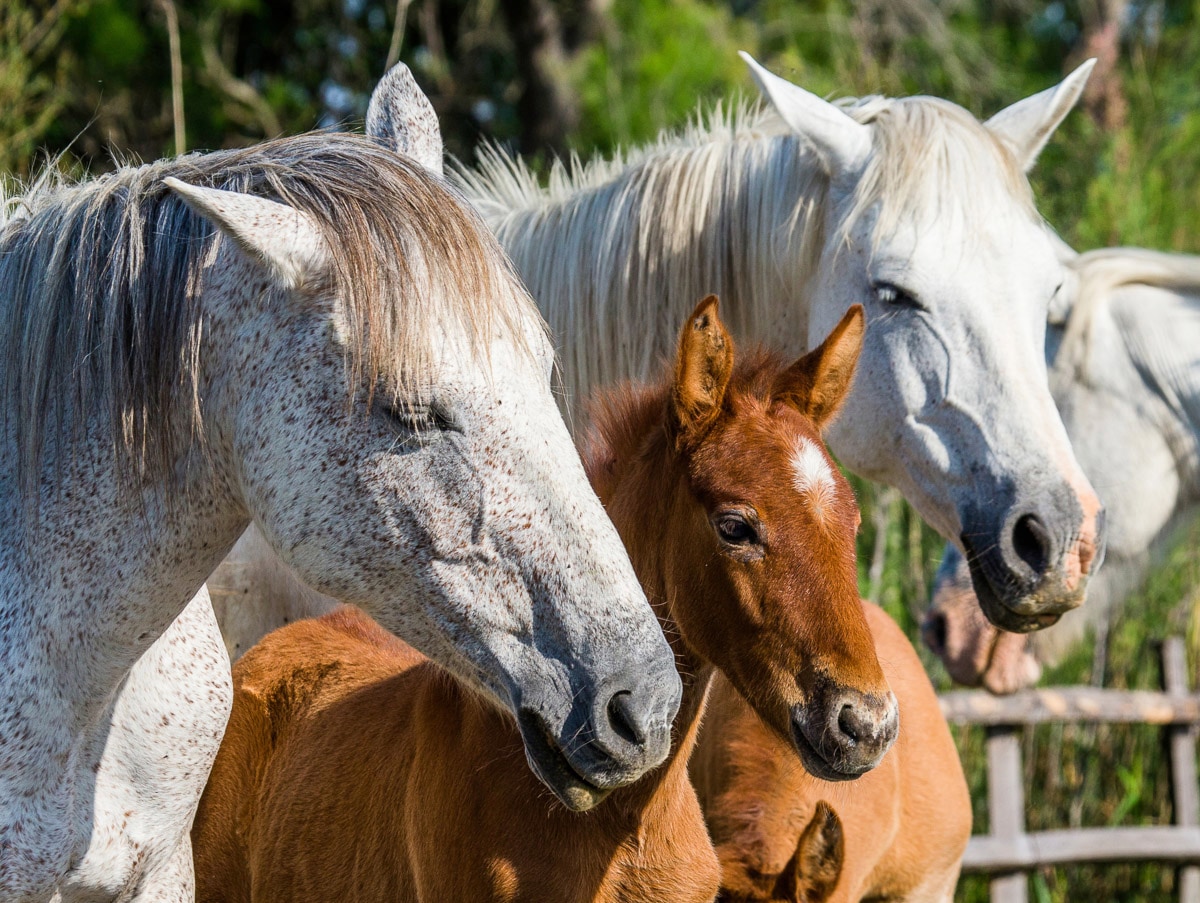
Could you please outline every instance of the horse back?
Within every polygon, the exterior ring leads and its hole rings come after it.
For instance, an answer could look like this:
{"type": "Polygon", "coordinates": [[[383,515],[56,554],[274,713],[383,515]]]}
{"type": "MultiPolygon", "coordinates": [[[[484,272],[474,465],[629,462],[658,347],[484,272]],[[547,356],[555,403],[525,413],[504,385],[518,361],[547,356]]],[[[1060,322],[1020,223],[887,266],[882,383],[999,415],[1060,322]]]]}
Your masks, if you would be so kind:
{"type": "Polygon", "coordinates": [[[234,713],[193,828],[199,902],[224,903],[302,899],[429,903],[458,900],[530,903],[551,899],[579,903],[630,903],[634,901],[709,903],[717,886],[716,862],[684,765],[619,791],[585,817],[559,806],[531,772],[515,722],[356,611],[343,608],[316,620],[298,622],[268,635],[236,664],[234,713]]]}
{"type": "MultiPolygon", "coordinates": [[[[428,662],[422,655],[391,635],[355,608],[344,606],[319,619],[299,621],[271,633],[239,660],[233,667],[234,703],[226,732],[195,817],[192,832],[198,900],[243,903],[262,896],[251,892],[264,875],[264,850],[272,846],[272,821],[264,815],[272,808],[290,808],[304,802],[305,788],[293,785],[291,761],[296,755],[319,756],[315,751],[306,751],[308,726],[324,712],[335,713],[339,700],[386,675],[406,674],[428,662]]],[[[312,768],[320,773],[338,764],[313,762],[312,768]]],[[[345,780],[369,783],[364,776],[344,775],[345,780]]]]}

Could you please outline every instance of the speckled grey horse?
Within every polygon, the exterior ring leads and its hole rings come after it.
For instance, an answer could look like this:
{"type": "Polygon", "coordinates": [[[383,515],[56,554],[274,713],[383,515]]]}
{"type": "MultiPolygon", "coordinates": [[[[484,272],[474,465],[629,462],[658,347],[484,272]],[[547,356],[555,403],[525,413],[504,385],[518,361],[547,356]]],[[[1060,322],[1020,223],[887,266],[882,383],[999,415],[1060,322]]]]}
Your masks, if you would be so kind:
{"type": "Polygon", "coordinates": [[[1093,626],[1103,626],[1137,587],[1182,525],[1193,521],[1200,507],[1200,258],[1117,248],[1069,256],[1074,277],[1063,292],[1068,311],[1055,311],[1046,339],[1052,391],[1078,459],[1103,500],[1110,520],[1105,567],[1092,578],[1087,605],[1051,628],[1029,637],[1000,632],[978,616],[969,574],[958,552],[949,546],[936,580],[933,604],[922,629],[926,640],[957,681],[1008,694],[1037,681],[1043,665],[1052,665],[1093,626]]]}
{"type": "Polygon", "coordinates": [[[127,169],[76,186],[39,185],[11,203],[0,239],[0,398],[4,406],[0,470],[0,900],[17,901],[128,899],[187,900],[193,893],[187,827],[223,727],[229,700],[226,661],[205,595],[184,606],[252,520],[279,558],[313,587],[360,606],[518,718],[531,766],[566,804],[583,809],[663,760],[680,691],[673,660],[615,533],[588,485],[550,391],[552,352],[541,320],[496,243],[459,198],[419,164],[363,137],[317,134],[127,169]]]}

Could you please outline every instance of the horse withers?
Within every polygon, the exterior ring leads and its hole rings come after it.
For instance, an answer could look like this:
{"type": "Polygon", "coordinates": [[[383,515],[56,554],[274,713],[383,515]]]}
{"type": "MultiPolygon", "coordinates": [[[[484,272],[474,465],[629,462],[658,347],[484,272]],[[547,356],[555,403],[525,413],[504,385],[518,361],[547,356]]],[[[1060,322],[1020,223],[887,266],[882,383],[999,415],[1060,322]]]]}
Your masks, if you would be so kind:
{"type": "Polygon", "coordinates": [[[957,750],[928,677],[907,637],[879,606],[862,603],[880,665],[898,703],[902,728],[896,743],[874,770],[852,783],[829,785],[808,767],[727,681],[717,677],[690,770],[721,862],[724,903],[856,903],[860,901],[952,901],[972,822],[971,802],[957,750]]]}
{"type": "Polygon", "coordinates": [[[620,532],[678,659],[685,689],[668,762],[640,782],[614,792],[584,818],[548,801],[521,760],[519,735],[509,717],[351,608],[271,633],[235,665],[235,708],[193,831],[200,901],[299,899],[449,901],[711,901],[719,887],[718,865],[686,770],[710,683],[718,668],[747,697],[773,733],[813,771],[831,780],[854,778],[876,766],[897,734],[895,701],[878,666],[857,594],[854,538],[859,519],[851,490],[819,439],[847,391],[861,341],[863,313],[855,308],[823,346],[793,364],[760,352],[738,360],[711,298],[699,305],[682,332],[672,378],[654,387],[618,389],[601,399],[585,456],[592,481],[620,532]]]}
{"type": "MultiPolygon", "coordinates": [[[[591,490],[550,391],[553,354],[541,318],[491,234],[443,181],[386,145],[361,137],[321,133],[124,169],[78,185],[40,184],[15,203],[0,235],[0,400],[4,407],[0,470],[0,899],[191,898],[187,845],[189,808],[174,797],[199,794],[220,734],[198,730],[189,756],[175,756],[172,701],[187,668],[136,669],[251,520],[284,562],[315,589],[361,605],[517,719],[531,763],[564,802],[582,810],[662,762],[681,689],[672,656],[617,536],[591,490]],[[131,807],[100,806],[111,795],[92,753],[136,715],[142,753],[160,764],[131,807]]],[[[223,656],[218,638],[191,620],[163,653],[186,664],[189,654],[223,656]]],[[[217,692],[204,703],[212,720],[222,719],[230,700],[217,692]]]]}
{"type": "Polygon", "coordinates": [[[1200,382],[1200,257],[1113,247],[1080,254],[1064,249],[1071,278],[1061,306],[1049,322],[1046,351],[1052,390],[1079,462],[1103,497],[1108,515],[1109,538],[1104,569],[1091,581],[1088,605],[1052,628],[1029,637],[1001,632],[980,617],[969,570],[956,549],[948,548],[936,578],[932,604],[923,626],[923,637],[957,682],[1005,694],[1029,687],[1039,679],[1043,666],[1053,666],[1093,628],[1103,645],[1110,619],[1116,616],[1184,526],[1194,522],[1200,498],[1200,382]]]}

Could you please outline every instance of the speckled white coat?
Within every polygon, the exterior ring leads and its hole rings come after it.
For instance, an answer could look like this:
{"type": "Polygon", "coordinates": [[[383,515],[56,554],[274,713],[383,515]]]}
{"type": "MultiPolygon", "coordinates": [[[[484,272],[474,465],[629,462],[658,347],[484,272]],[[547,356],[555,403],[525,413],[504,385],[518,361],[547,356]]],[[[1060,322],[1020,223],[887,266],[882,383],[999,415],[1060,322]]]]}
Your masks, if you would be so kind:
{"type": "MultiPolygon", "coordinates": [[[[184,607],[252,519],[286,564],[319,590],[353,602],[519,718],[530,762],[554,792],[582,807],[663,761],[681,689],[671,654],[615,532],[590,488],[550,391],[551,350],[538,318],[499,254],[468,265],[493,266],[492,284],[511,305],[472,342],[446,313],[433,323],[426,387],[396,406],[385,392],[347,391],[347,343],[354,332],[329,259],[337,253],[308,213],[273,200],[166,180],[221,235],[200,238],[196,280],[200,340],[194,359],[199,419],[183,404],[153,428],[189,438],[162,476],[122,472],[120,442],[101,403],[67,414],[80,431],[74,437],[48,432],[36,497],[17,483],[22,450],[12,432],[0,436],[0,901],[13,902],[189,899],[192,867],[184,839],[230,703],[225,657],[205,596],[184,607]],[[604,719],[611,696],[628,691],[644,742],[625,742],[604,719]]],[[[216,157],[281,173],[299,156],[329,173],[293,168],[313,198],[356,167],[390,177],[401,200],[450,205],[424,214],[436,225],[404,234],[459,237],[482,252],[495,245],[442,186],[361,137],[312,135],[216,157]]],[[[194,159],[115,174],[129,190],[109,193],[115,205],[145,196],[149,216],[165,210],[171,230],[192,228],[178,200],[162,190],[162,177],[207,172],[194,159]]],[[[28,199],[29,220],[0,232],[7,248],[38,248],[30,230],[61,203],[99,189],[86,185],[28,199]]],[[[425,272],[419,245],[405,262],[414,286],[447,285],[455,278],[449,245],[423,250],[447,272],[425,272]]],[[[403,284],[395,288],[376,324],[404,323],[403,284]]],[[[10,269],[0,282],[0,300],[19,305],[22,274],[10,269]]],[[[148,229],[149,242],[171,242],[173,231],[148,229]]],[[[490,299],[469,296],[458,307],[476,311],[490,299]]]]}

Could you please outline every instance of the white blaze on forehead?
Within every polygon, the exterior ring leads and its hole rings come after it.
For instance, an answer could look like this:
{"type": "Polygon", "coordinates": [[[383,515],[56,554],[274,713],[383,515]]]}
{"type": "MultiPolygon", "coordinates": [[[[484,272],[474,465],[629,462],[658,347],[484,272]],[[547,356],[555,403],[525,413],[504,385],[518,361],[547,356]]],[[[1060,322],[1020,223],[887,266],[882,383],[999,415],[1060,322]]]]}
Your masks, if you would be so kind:
{"type": "Polygon", "coordinates": [[[823,516],[824,505],[833,499],[836,491],[836,483],[832,469],[824,452],[816,443],[805,437],[800,437],[793,450],[790,461],[793,469],[793,484],[798,491],[810,499],[819,517],[823,516]]]}

